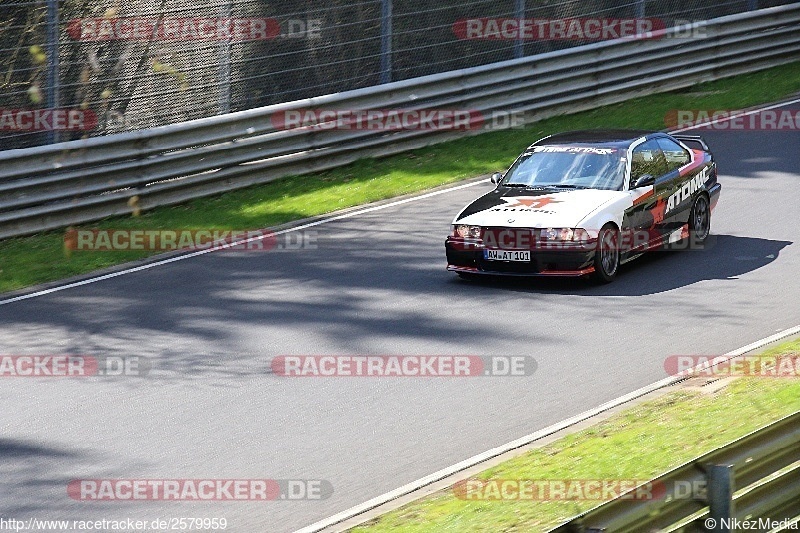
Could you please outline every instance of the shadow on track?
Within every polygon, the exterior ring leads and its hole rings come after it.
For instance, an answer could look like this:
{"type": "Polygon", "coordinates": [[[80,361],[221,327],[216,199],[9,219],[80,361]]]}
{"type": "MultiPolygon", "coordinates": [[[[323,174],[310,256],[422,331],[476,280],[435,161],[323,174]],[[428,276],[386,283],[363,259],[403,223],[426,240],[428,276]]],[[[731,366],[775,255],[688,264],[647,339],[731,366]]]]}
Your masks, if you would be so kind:
{"type": "Polygon", "coordinates": [[[763,267],[776,260],[781,251],[793,242],[727,235],[712,235],[704,250],[652,252],[622,266],[616,280],[608,285],[598,285],[584,279],[564,278],[480,278],[474,281],[463,281],[454,279],[454,283],[471,284],[507,290],[537,293],[570,294],[590,296],[639,296],[659,293],[687,286],[704,280],[732,280],[740,276],[763,267]]]}

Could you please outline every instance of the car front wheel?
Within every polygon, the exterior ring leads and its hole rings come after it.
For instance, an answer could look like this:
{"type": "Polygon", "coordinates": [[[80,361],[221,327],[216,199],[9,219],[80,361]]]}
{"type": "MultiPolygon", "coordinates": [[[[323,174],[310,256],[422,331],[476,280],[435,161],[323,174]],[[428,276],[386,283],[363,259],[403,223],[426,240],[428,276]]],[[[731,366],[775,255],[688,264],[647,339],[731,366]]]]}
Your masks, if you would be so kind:
{"type": "Polygon", "coordinates": [[[601,230],[598,236],[597,249],[595,253],[594,264],[595,271],[594,276],[595,280],[601,283],[610,283],[616,276],[620,264],[619,241],[619,232],[612,224],[606,224],[601,230]]]}

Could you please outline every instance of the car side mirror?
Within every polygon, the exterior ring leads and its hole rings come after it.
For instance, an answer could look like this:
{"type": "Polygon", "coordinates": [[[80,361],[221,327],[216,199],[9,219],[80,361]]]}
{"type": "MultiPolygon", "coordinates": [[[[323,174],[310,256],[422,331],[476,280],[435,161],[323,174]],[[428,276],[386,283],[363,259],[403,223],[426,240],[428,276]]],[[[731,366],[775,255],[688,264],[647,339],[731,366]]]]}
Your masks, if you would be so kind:
{"type": "Polygon", "coordinates": [[[655,177],[650,174],[644,174],[634,181],[633,188],[638,188],[647,186],[654,185],[655,181],[655,177]]]}
{"type": "Polygon", "coordinates": [[[491,183],[496,184],[501,180],[503,176],[501,172],[497,172],[493,174],[492,174],[490,178],[491,183]]]}

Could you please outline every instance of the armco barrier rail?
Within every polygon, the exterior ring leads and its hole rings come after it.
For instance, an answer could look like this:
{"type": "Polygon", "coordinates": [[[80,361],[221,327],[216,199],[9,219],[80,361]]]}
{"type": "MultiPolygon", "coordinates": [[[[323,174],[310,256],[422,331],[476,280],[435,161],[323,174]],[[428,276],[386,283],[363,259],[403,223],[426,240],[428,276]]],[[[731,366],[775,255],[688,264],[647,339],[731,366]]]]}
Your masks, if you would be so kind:
{"type": "Polygon", "coordinates": [[[286,130],[274,127],[270,119],[274,113],[310,109],[449,109],[474,110],[486,117],[497,111],[524,113],[527,122],[562,113],[587,109],[651,93],[671,90],[800,59],[800,3],[713,19],[692,25],[698,35],[680,39],[680,29],[670,29],[660,38],[615,40],[494,64],[146,130],[22,150],[0,151],[0,238],[28,234],[183,201],[293,175],[337,167],[364,157],[387,155],[461,136],[471,132],[412,129],[393,132],[362,130],[301,128],[286,130]]]}
{"type": "MultiPolygon", "coordinates": [[[[724,527],[730,518],[751,520],[768,519],[778,522],[800,516],[800,411],[679,467],[651,481],[652,485],[665,488],[665,496],[652,500],[616,499],[599,506],[550,531],[549,533],[601,533],[681,532],[732,531],[724,527]],[[715,527],[706,528],[708,519],[713,519],[715,527]],[[700,489],[687,494],[686,486],[700,489]]],[[[771,529],[752,528],[757,531],[767,531],[771,529]]]]}

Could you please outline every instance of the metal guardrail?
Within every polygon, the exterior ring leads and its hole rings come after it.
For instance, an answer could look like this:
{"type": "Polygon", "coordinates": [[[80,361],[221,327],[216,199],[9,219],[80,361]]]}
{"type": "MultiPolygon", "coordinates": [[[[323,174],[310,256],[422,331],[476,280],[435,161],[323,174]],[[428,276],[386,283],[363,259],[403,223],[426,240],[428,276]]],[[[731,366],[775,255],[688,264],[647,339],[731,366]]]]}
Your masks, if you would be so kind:
{"type": "Polygon", "coordinates": [[[661,38],[614,40],[478,67],[151,129],[29,149],[0,152],[0,238],[28,234],[174,203],[270,181],[282,177],[334,168],[362,158],[389,155],[481,131],[452,131],[413,129],[390,132],[363,130],[299,128],[286,130],[277,128],[269,121],[273,114],[294,110],[337,109],[476,110],[486,117],[495,111],[524,113],[526,123],[567,112],[573,112],[787,63],[800,58],[800,4],[792,4],[696,23],[691,27],[704,33],[703,37],[679,38],[684,28],[669,28],[661,38]]]}
{"type": "Polygon", "coordinates": [[[650,485],[664,488],[665,496],[652,500],[618,499],[610,501],[582,514],[547,533],[599,533],[684,532],[730,531],[721,518],[745,520],[771,519],[775,521],[790,520],[800,516],[800,412],[793,414],[651,480],[650,485]],[[706,488],[690,498],[685,494],[685,486],[706,488]],[[716,528],[706,529],[704,523],[707,518],[715,518],[716,528]]]}

